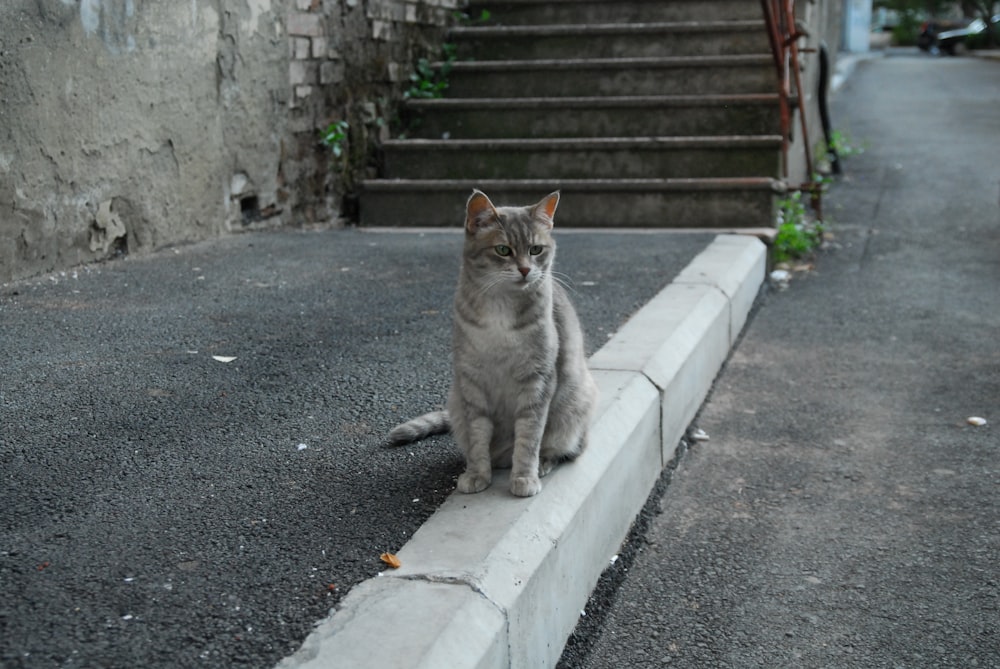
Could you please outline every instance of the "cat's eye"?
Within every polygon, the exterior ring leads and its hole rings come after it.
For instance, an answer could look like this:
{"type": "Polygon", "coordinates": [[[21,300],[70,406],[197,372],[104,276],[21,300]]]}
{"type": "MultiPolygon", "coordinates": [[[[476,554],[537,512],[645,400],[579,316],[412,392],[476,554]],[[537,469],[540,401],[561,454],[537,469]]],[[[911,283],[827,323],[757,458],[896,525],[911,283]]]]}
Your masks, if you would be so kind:
{"type": "Polygon", "coordinates": [[[511,255],[512,251],[510,247],[505,245],[495,245],[495,251],[499,256],[503,257],[507,257],[511,255]]]}
{"type": "Polygon", "coordinates": [[[541,254],[544,249],[544,247],[540,245],[534,245],[529,248],[529,254],[533,256],[537,256],[537,255],[541,254]]]}

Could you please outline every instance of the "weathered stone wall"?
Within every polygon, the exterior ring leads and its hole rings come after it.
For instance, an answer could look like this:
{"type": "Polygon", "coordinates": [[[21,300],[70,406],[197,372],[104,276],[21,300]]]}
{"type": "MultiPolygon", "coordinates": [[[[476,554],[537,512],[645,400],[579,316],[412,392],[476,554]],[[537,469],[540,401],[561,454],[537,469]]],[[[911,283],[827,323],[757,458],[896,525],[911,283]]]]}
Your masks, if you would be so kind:
{"type": "Polygon", "coordinates": [[[455,0],[27,0],[4,0],[0,5],[0,282],[125,253],[141,252],[176,243],[207,238],[251,227],[335,220],[341,213],[343,195],[366,166],[369,145],[390,119],[411,64],[417,56],[437,48],[455,0]],[[349,121],[348,161],[332,170],[329,150],[318,143],[318,129],[335,120],[349,121]]]}
{"type": "Polygon", "coordinates": [[[288,121],[293,140],[289,145],[286,162],[288,179],[295,181],[301,213],[306,220],[321,220],[334,211],[351,217],[355,183],[367,174],[375,176],[375,144],[396,123],[395,114],[413,65],[419,57],[439,55],[444,37],[444,27],[451,22],[459,0],[289,0],[294,4],[288,17],[290,55],[289,82],[292,88],[288,121]],[[317,143],[317,132],[336,121],[347,121],[349,128],[344,160],[333,162],[330,149],[317,143]]]}

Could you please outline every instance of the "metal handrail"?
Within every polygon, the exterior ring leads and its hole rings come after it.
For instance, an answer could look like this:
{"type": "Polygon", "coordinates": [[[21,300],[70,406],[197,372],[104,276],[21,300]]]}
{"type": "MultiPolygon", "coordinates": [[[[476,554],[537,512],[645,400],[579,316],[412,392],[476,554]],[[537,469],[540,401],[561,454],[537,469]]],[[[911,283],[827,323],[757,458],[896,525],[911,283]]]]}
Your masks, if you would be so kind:
{"type": "MultiPolygon", "coordinates": [[[[811,171],[813,167],[805,109],[801,108],[802,100],[802,87],[799,63],[799,53],[798,40],[806,35],[800,31],[795,20],[794,0],[761,0],[761,4],[778,80],[783,160],[783,176],[787,179],[789,175],[789,163],[788,156],[792,121],[791,106],[792,91],[791,87],[793,83],[800,103],[799,115],[807,170],[811,171]]],[[[819,212],[821,190],[811,178],[804,183],[791,189],[810,192],[814,208],[819,212]]]]}

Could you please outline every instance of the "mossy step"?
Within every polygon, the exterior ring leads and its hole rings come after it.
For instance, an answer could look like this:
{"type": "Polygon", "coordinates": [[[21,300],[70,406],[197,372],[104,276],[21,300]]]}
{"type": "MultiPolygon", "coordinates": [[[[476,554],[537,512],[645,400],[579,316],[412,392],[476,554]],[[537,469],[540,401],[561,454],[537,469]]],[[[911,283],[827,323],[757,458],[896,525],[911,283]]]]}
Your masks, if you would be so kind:
{"type": "Polygon", "coordinates": [[[621,23],[693,21],[710,17],[726,17],[730,19],[758,19],[762,16],[760,4],[746,0],[496,0],[471,0],[463,11],[473,22],[482,18],[484,9],[489,13],[488,23],[511,25],[578,22],[595,23],[621,23]]]}
{"type": "MultiPolygon", "coordinates": [[[[737,94],[774,92],[777,84],[772,55],[763,53],[720,56],[687,56],[620,58],[576,58],[535,60],[459,61],[451,64],[447,96],[451,98],[474,97],[513,97],[692,94],[737,94]]],[[[434,63],[434,68],[441,68],[443,63],[434,63]]]]}
{"type": "Polygon", "coordinates": [[[761,136],[600,138],[423,140],[391,140],[382,144],[382,174],[387,178],[418,178],[428,174],[447,179],[472,178],[667,178],[779,176],[781,139],[778,135],[761,136]]]}
{"type": "Polygon", "coordinates": [[[744,94],[740,95],[556,97],[536,98],[485,98],[410,100],[405,106],[416,136],[434,139],[568,137],[642,137],[665,136],[774,135],[780,132],[778,94],[744,94]]]}
{"type": "Polygon", "coordinates": [[[584,54],[593,58],[716,55],[760,53],[770,49],[763,20],[741,21],[714,21],[541,25],[456,27],[449,31],[448,39],[457,45],[459,58],[482,60],[572,58],[584,54]]]}
{"type": "Polygon", "coordinates": [[[370,180],[362,183],[360,209],[362,226],[420,227],[461,226],[463,219],[465,202],[473,188],[484,189],[497,202],[533,202],[556,189],[561,191],[560,220],[565,227],[740,228],[773,227],[775,198],[784,191],[783,181],[769,178],[729,178],[725,179],[496,179],[427,180],[391,179],[370,180]]]}

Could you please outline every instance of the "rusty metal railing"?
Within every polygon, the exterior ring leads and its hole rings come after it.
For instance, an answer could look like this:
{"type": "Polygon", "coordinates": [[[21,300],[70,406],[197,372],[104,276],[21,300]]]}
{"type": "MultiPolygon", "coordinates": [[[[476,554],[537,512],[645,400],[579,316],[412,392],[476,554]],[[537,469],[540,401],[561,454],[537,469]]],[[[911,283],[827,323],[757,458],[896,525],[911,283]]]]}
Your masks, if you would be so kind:
{"type": "Polygon", "coordinates": [[[807,180],[799,186],[789,184],[789,189],[809,192],[814,210],[821,213],[821,187],[811,178],[814,167],[809,140],[806,112],[802,105],[803,93],[799,56],[798,40],[806,35],[798,26],[795,19],[795,0],[760,0],[779,84],[779,104],[782,140],[783,176],[787,180],[789,176],[789,146],[791,142],[792,116],[792,104],[794,99],[799,108],[799,117],[802,135],[802,142],[807,172],[807,180]]]}

